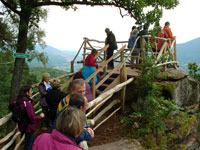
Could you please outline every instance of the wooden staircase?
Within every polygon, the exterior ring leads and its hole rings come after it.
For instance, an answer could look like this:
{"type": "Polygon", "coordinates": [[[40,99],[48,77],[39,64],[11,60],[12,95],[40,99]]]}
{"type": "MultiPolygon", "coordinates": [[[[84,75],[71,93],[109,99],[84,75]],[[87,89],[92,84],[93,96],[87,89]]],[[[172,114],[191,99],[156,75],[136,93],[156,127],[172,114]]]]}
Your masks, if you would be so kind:
{"type": "Polygon", "coordinates": [[[108,75],[103,78],[107,78],[96,90],[96,96],[98,96],[104,92],[105,92],[112,88],[118,84],[120,83],[120,75],[118,74],[113,74],[110,76],[107,74],[108,75]]]}

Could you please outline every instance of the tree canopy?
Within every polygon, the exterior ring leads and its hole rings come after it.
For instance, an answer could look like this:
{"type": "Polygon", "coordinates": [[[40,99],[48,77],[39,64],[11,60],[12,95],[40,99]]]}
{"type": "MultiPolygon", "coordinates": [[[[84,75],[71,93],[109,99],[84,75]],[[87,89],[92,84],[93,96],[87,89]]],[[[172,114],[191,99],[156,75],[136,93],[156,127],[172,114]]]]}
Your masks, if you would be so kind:
{"type": "MultiPolygon", "coordinates": [[[[33,44],[43,40],[41,38],[44,34],[39,28],[38,23],[43,19],[45,19],[46,15],[46,9],[41,6],[60,6],[67,10],[71,8],[75,10],[77,5],[96,6],[113,6],[117,7],[121,10],[122,9],[126,10],[127,14],[122,14],[122,11],[120,11],[122,17],[126,15],[130,15],[135,20],[137,25],[148,24],[152,24],[158,21],[162,17],[162,13],[163,9],[171,9],[177,6],[180,0],[0,0],[0,1],[7,9],[9,14],[13,19],[13,23],[16,23],[18,28],[17,31],[18,36],[17,37],[16,52],[21,53],[26,53],[28,49],[32,49],[33,44]],[[36,36],[35,31],[38,30],[37,34],[41,36],[36,36]]],[[[21,58],[16,58],[13,73],[11,84],[11,99],[15,98],[18,92],[22,78],[22,74],[25,62],[25,59],[21,58]]]]}

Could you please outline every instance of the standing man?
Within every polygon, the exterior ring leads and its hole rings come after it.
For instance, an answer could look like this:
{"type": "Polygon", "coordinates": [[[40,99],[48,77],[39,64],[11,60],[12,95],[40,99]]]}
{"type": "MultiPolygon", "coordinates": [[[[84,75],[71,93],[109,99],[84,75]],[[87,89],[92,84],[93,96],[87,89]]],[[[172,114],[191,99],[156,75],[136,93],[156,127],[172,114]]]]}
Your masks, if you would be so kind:
{"type": "Polygon", "coordinates": [[[167,22],[165,22],[165,25],[163,29],[164,33],[164,38],[168,38],[172,39],[168,41],[168,47],[171,48],[171,40],[175,39],[177,37],[173,36],[173,35],[171,30],[169,26],[170,26],[170,24],[167,20],[167,22]]]}
{"type": "MultiPolygon", "coordinates": [[[[116,41],[115,36],[109,28],[106,28],[105,31],[107,35],[107,37],[105,41],[106,46],[108,43],[109,45],[109,46],[107,50],[107,55],[106,59],[108,60],[109,58],[113,56],[113,53],[116,48],[117,50],[117,45],[116,41]]],[[[114,64],[113,59],[108,63],[108,69],[113,69],[114,68],[114,64]]]]}
{"type": "Polygon", "coordinates": [[[164,34],[165,38],[169,38],[174,39],[177,37],[173,36],[172,32],[169,26],[170,26],[170,23],[168,21],[166,22],[165,23],[164,29],[163,27],[164,32],[165,36],[164,34]]]}

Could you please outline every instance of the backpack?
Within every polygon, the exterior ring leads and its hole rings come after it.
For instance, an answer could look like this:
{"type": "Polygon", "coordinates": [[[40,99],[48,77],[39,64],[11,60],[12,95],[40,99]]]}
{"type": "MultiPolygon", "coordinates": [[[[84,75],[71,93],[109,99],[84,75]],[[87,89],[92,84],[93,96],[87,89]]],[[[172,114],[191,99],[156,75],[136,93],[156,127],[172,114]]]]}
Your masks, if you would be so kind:
{"type": "MultiPolygon", "coordinates": [[[[25,119],[22,114],[20,107],[20,103],[15,101],[14,101],[12,105],[12,106],[9,107],[10,111],[11,109],[12,114],[11,119],[17,123],[22,123],[24,120],[25,119]]],[[[25,113],[26,109],[26,103],[24,102],[25,107],[24,112],[26,116],[26,111],[25,113]]]]}

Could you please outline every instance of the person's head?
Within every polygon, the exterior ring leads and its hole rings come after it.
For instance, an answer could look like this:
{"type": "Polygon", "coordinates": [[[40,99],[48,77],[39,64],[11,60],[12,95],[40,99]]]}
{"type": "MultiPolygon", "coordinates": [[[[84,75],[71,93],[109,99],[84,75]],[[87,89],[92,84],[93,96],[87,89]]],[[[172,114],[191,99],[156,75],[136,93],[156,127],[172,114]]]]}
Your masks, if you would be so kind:
{"type": "Polygon", "coordinates": [[[43,73],[42,76],[42,80],[46,82],[47,84],[49,82],[50,78],[50,74],[48,73],[43,73]]]}
{"type": "Polygon", "coordinates": [[[136,26],[132,26],[132,32],[135,28],[136,30],[136,26]]]}
{"type": "Polygon", "coordinates": [[[170,26],[170,24],[167,20],[167,22],[165,22],[165,26],[170,26]]]}
{"type": "Polygon", "coordinates": [[[73,80],[78,79],[83,79],[84,81],[84,77],[82,73],[83,72],[78,72],[74,75],[73,80]]]}
{"type": "Polygon", "coordinates": [[[33,90],[32,92],[32,86],[28,85],[23,85],[25,86],[22,86],[19,92],[18,97],[30,97],[28,98],[32,97],[33,90]]]}
{"type": "Polygon", "coordinates": [[[74,107],[68,106],[59,116],[56,122],[56,129],[62,133],[72,135],[70,136],[76,137],[80,135],[80,134],[83,130],[86,123],[86,117],[84,112],[83,112],[79,109],[74,107]]]}
{"type": "Polygon", "coordinates": [[[73,94],[70,99],[69,104],[69,106],[72,106],[77,108],[84,112],[86,112],[88,105],[88,101],[86,97],[81,94],[73,94]]]}
{"type": "Polygon", "coordinates": [[[76,79],[71,82],[69,87],[71,95],[72,94],[79,94],[77,93],[84,95],[85,95],[86,89],[85,81],[82,79],[76,79]]]}
{"type": "Polygon", "coordinates": [[[139,32],[138,29],[134,29],[132,32],[132,35],[138,35],[139,32]]]}
{"type": "Polygon", "coordinates": [[[96,49],[92,49],[91,54],[97,55],[97,53],[98,53],[96,49]]]}
{"type": "Polygon", "coordinates": [[[60,80],[58,79],[53,79],[51,83],[51,86],[54,88],[58,88],[56,89],[60,88],[60,80]]]}
{"type": "Polygon", "coordinates": [[[111,32],[109,28],[106,28],[105,31],[107,35],[111,32]]]}

